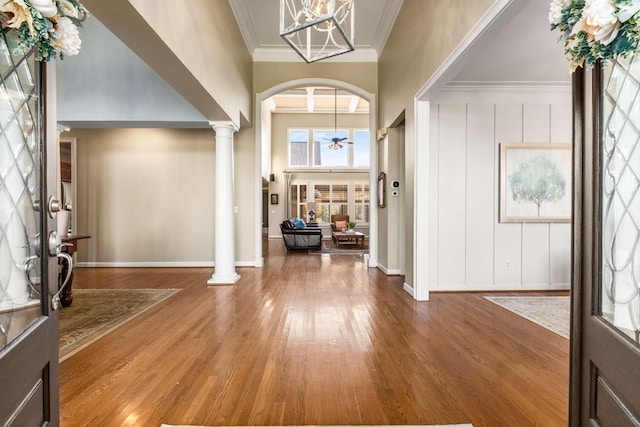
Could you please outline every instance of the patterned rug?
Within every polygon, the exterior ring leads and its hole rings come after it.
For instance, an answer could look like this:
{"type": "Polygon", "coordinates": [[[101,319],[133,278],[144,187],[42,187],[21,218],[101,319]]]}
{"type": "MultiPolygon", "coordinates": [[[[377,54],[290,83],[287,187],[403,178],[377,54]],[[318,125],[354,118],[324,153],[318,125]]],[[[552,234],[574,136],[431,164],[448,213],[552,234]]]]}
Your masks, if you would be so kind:
{"type": "Polygon", "coordinates": [[[59,314],[59,358],[61,362],[118,327],[149,309],[177,292],[180,289],[79,289],[73,291],[73,302],[71,306],[61,308],[59,314]]]}
{"type": "Polygon", "coordinates": [[[501,297],[485,296],[484,298],[553,332],[565,338],[569,339],[570,333],[570,297],[566,296],[546,297],[501,297]]]}
{"type": "MultiPolygon", "coordinates": [[[[450,424],[446,425],[405,425],[400,427],[473,427],[472,424],[450,424]]],[[[205,426],[178,425],[177,425],[161,424],[161,427],[207,427],[205,426]]],[[[399,426],[377,425],[379,426],[372,425],[364,427],[397,427],[399,426]]],[[[352,426],[320,426],[323,427],[354,427],[352,426]]],[[[289,427],[303,427],[303,426],[288,426],[289,427]]],[[[238,427],[236,426],[226,426],[229,427],[238,427]]],[[[305,427],[310,427],[308,426],[304,426],[305,427]]]]}

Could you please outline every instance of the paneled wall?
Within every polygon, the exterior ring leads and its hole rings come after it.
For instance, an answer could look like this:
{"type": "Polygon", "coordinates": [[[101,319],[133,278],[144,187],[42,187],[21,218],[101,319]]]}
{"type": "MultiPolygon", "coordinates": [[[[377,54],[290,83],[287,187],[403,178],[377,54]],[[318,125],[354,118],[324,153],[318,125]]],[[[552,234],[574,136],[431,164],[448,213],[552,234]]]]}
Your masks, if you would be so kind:
{"type": "Polygon", "coordinates": [[[512,97],[502,96],[498,103],[488,102],[470,94],[468,103],[459,101],[465,98],[458,95],[455,102],[440,101],[432,106],[431,166],[430,235],[430,286],[430,290],[559,289],[569,288],[570,279],[570,260],[571,226],[567,223],[499,223],[499,144],[503,142],[524,142],[528,143],[571,142],[571,107],[568,91],[563,90],[544,103],[538,95],[529,102],[520,95],[512,97]]]}

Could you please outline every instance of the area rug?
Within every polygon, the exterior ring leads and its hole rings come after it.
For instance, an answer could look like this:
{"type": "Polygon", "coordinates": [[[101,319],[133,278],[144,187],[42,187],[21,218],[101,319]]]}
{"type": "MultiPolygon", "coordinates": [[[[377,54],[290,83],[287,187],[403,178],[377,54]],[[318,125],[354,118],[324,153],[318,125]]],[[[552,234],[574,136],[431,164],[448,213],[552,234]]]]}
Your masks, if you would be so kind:
{"type": "Polygon", "coordinates": [[[365,248],[361,248],[357,245],[343,246],[338,248],[331,242],[324,242],[323,240],[321,249],[308,249],[309,254],[335,254],[339,255],[344,254],[348,255],[357,254],[367,254],[369,251],[365,242],[365,248]]]}
{"type": "Polygon", "coordinates": [[[59,358],[61,362],[118,327],[144,312],[177,292],[180,289],[78,289],[73,291],[73,304],[69,307],[61,307],[59,314],[59,358]]]}
{"type": "Polygon", "coordinates": [[[570,297],[566,296],[546,297],[536,297],[530,296],[524,297],[511,297],[485,296],[484,298],[557,334],[565,338],[569,339],[570,333],[570,297]]]}
{"type": "MultiPolygon", "coordinates": [[[[450,424],[446,425],[406,425],[398,426],[380,425],[362,426],[365,427],[473,427],[472,424],[450,424]]],[[[160,427],[208,427],[206,426],[178,425],[177,425],[162,424],[160,427]]],[[[289,427],[354,427],[352,426],[326,426],[286,426],[289,427]]],[[[226,426],[229,427],[239,427],[237,426],[226,426]]]]}

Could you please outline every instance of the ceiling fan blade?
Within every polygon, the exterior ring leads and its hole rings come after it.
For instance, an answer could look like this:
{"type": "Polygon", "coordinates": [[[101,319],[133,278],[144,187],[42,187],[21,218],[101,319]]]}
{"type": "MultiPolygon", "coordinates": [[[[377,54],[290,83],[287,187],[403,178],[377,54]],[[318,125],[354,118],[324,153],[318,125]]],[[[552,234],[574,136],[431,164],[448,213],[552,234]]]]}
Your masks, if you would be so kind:
{"type": "Polygon", "coordinates": [[[341,138],[335,138],[339,141],[343,141],[348,140],[348,137],[345,137],[341,138]]]}

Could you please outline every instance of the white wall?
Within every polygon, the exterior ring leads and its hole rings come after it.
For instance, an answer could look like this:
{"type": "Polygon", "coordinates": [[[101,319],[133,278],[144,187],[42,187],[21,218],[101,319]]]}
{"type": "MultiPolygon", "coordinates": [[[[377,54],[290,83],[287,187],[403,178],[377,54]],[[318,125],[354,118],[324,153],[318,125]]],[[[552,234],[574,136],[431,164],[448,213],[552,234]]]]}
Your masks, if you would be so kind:
{"type": "Polygon", "coordinates": [[[549,91],[546,101],[534,88],[528,93],[518,92],[497,94],[487,91],[484,95],[475,91],[443,95],[431,108],[432,120],[430,174],[432,183],[430,233],[432,237],[430,244],[430,290],[567,289],[570,282],[570,260],[571,228],[569,223],[538,224],[498,223],[499,181],[499,143],[504,142],[526,142],[530,143],[571,142],[571,108],[568,90],[549,91]]]}

